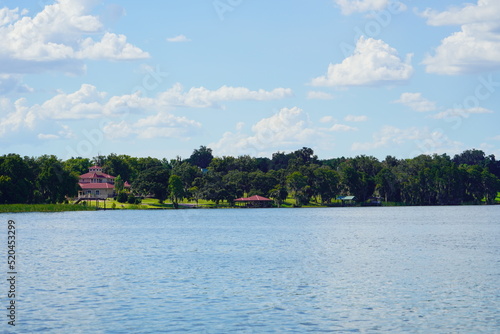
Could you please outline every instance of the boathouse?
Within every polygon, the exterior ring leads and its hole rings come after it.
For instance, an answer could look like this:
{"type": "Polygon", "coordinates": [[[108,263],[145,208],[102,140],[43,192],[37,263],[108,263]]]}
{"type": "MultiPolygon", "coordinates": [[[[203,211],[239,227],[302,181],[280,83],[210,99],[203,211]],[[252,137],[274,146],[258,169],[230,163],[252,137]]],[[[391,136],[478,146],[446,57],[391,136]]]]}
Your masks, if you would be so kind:
{"type": "Polygon", "coordinates": [[[245,198],[244,197],[240,198],[234,200],[235,204],[242,207],[249,207],[258,208],[271,207],[272,203],[272,200],[268,198],[262,196],[256,195],[253,196],[245,198]]]}

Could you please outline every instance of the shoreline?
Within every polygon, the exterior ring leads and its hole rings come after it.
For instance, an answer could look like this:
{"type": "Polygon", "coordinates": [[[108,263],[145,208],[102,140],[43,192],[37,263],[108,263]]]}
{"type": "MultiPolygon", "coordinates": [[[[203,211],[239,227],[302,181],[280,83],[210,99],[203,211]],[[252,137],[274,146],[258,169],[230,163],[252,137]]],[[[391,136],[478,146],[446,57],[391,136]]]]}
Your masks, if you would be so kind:
{"type": "MultiPolygon", "coordinates": [[[[106,207],[98,207],[90,205],[60,204],[0,204],[0,214],[27,213],[33,212],[46,213],[68,212],[81,211],[116,211],[139,210],[174,210],[213,209],[259,209],[257,208],[244,207],[221,205],[223,206],[193,205],[184,205],[180,204],[179,208],[175,209],[172,204],[164,204],[164,207],[156,207],[148,205],[136,205],[118,208],[106,207]]],[[[454,206],[489,206],[500,205],[500,203],[498,203],[488,205],[484,203],[475,204],[473,203],[438,205],[408,205],[401,203],[394,203],[378,205],[365,205],[361,204],[353,205],[316,205],[296,206],[288,205],[279,207],[273,206],[268,208],[277,209],[291,208],[295,209],[308,208],[353,208],[376,207],[431,207],[454,206]]]]}

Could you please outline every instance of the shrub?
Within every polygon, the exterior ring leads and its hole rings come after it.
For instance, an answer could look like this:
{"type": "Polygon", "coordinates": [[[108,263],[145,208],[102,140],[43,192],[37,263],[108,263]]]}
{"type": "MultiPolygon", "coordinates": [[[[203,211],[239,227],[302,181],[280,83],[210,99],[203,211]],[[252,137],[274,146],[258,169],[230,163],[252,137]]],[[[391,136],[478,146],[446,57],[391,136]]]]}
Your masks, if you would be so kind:
{"type": "Polygon", "coordinates": [[[127,194],[125,192],[121,192],[117,195],[117,199],[116,200],[120,203],[126,203],[128,198],[127,194]]]}
{"type": "Polygon", "coordinates": [[[136,204],[136,199],[134,195],[130,194],[128,197],[127,202],[129,204],[136,204]]]}

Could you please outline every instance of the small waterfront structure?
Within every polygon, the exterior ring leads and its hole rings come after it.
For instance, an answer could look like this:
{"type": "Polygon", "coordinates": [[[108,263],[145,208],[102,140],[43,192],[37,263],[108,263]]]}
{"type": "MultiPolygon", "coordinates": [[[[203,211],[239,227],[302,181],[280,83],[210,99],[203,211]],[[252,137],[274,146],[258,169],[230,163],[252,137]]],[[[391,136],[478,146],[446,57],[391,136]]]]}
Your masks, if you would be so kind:
{"type": "Polygon", "coordinates": [[[266,207],[271,207],[272,200],[268,198],[262,196],[256,195],[253,196],[245,198],[244,197],[240,198],[234,200],[234,202],[240,204],[240,206],[251,207],[261,207],[259,208],[266,207]]]}
{"type": "Polygon", "coordinates": [[[355,196],[338,196],[337,199],[342,201],[342,205],[344,206],[347,205],[352,205],[354,201],[358,200],[357,199],[355,196]]]}

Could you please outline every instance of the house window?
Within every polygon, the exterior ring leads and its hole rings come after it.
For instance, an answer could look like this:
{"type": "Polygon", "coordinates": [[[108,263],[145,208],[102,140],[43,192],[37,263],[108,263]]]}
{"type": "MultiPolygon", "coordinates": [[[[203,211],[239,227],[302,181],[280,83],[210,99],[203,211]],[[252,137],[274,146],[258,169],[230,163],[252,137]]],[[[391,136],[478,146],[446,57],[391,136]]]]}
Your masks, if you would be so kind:
{"type": "Polygon", "coordinates": [[[95,193],[96,195],[100,195],[100,191],[98,190],[96,190],[95,193]]]}

